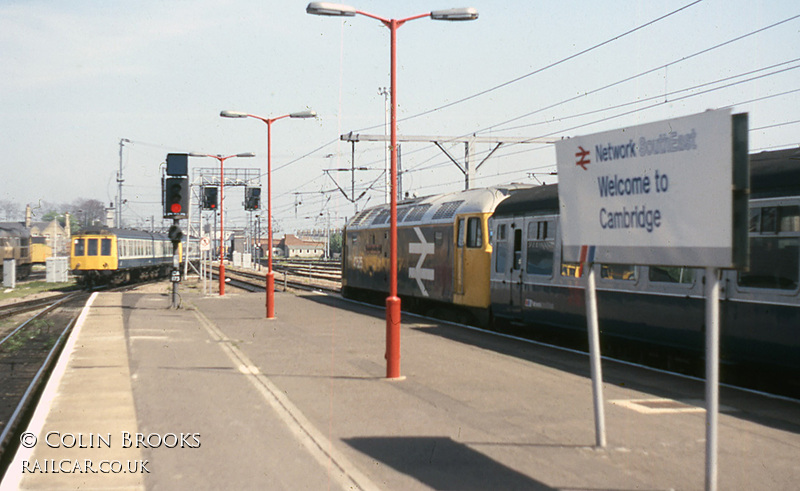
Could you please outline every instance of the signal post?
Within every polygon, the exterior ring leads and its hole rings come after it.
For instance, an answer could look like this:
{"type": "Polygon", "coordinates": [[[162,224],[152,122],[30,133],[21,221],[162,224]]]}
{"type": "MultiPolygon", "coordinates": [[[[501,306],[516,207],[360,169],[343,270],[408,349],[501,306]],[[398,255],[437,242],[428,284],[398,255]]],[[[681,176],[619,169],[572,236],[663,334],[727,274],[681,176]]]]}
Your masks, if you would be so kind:
{"type": "Polygon", "coordinates": [[[171,308],[180,308],[178,289],[178,285],[181,280],[179,245],[183,237],[183,233],[180,227],[180,219],[186,218],[189,208],[189,197],[190,189],[188,175],[188,154],[167,154],[166,177],[162,178],[163,190],[164,218],[173,218],[173,223],[169,230],[168,234],[173,246],[173,267],[171,273],[172,291],[171,308]]]}

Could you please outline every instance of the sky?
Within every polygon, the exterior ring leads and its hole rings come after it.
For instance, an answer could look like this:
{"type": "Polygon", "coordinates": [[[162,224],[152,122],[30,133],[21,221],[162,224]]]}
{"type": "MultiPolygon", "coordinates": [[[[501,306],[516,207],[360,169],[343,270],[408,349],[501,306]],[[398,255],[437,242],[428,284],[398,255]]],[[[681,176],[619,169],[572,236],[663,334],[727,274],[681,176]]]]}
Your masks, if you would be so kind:
{"type": "MultiPolygon", "coordinates": [[[[356,211],[385,202],[385,154],[383,142],[340,142],[341,133],[384,135],[387,108],[380,88],[389,87],[389,31],[382,23],[364,16],[341,18],[307,15],[306,1],[192,0],[117,2],[76,0],[68,2],[0,0],[0,149],[2,172],[0,199],[20,204],[68,203],[80,198],[115,202],[122,138],[123,220],[134,228],[161,224],[161,170],[167,154],[195,152],[226,155],[254,151],[256,158],[227,159],[225,167],[259,169],[266,189],[266,125],[255,119],[221,119],[220,110],[237,110],[270,118],[311,108],[319,115],[314,119],[282,119],[272,124],[273,216],[277,236],[304,229],[340,226],[356,211]],[[355,166],[369,169],[355,172],[355,203],[351,202],[351,172],[324,170],[350,168],[354,152],[355,166]]],[[[511,137],[531,142],[500,147],[472,177],[472,187],[556,182],[554,145],[534,142],[589,134],[727,107],[749,114],[751,152],[800,146],[800,6],[793,0],[539,1],[474,1],[462,5],[434,0],[382,1],[359,0],[353,7],[387,18],[404,18],[439,9],[470,5],[479,11],[479,20],[469,22],[409,21],[398,30],[398,126],[400,135],[511,137]]],[[[402,191],[419,196],[463,190],[464,175],[437,146],[425,141],[401,144],[402,191]]],[[[245,225],[242,188],[226,189],[226,228],[245,225]]],[[[495,145],[482,141],[472,148],[476,166],[495,145]]],[[[190,169],[218,167],[218,160],[192,157],[190,169]]],[[[441,143],[455,158],[464,158],[464,143],[441,143]]]]}

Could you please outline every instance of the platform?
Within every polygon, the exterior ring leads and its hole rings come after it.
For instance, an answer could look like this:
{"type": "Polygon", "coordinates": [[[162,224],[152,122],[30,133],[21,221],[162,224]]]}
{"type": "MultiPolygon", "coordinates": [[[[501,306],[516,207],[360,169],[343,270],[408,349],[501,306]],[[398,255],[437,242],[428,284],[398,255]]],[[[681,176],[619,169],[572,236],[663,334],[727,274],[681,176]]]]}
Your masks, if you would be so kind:
{"type": "MultiPolygon", "coordinates": [[[[166,285],[159,292],[98,293],[68,343],[28,430],[28,449],[20,447],[2,482],[1,489],[379,489],[400,490],[421,489],[632,490],[703,489],[705,465],[703,383],[604,360],[607,448],[596,449],[588,357],[582,355],[407,315],[403,317],[401,380],[385,380],[385,323],[382,310],[319,294],[276,293],[276,320],[265,320],[264,295],[242,293],[205,297],[193,289],[183,289],[183,309],[170,311],[166,285]]],[[[719,425],[719,489],[796,489],[800,478],[800,406],[794,402],[723,389],[719,425]]]]}

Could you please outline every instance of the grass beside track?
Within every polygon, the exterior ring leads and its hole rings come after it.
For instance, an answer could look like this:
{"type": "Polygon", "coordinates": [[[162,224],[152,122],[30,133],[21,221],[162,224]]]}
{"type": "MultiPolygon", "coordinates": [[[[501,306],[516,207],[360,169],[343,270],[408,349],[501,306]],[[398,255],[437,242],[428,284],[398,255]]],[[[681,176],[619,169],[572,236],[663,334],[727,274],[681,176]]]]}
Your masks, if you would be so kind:
{"type": "Polygon", "coordinates": [[[39,293],[51,291],[65,291],[79,289],[74,281],[59,283],[48,283],[44,281],[33,281],[22,283],[18,282],[16,288],[12,289],[3,288],[0,292],[0,302],[8,299],[24,297],[39,293]]]}

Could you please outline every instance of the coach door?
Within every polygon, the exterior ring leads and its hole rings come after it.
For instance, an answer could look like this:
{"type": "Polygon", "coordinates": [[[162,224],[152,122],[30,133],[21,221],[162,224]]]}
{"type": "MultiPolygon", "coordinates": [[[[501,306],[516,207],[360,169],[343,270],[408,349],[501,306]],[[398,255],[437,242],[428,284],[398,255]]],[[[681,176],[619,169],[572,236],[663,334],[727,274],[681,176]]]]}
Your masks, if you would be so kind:
{"type": "Polygon", "coordinates": [[[513,251],[511,273],[510,296],[511,312],[521,314],[522,310],[522,302],[523,280],[522,275],[523,253],[522,245],[523,243],[523,229],[518,227],[513,229],[513,251]]]}

